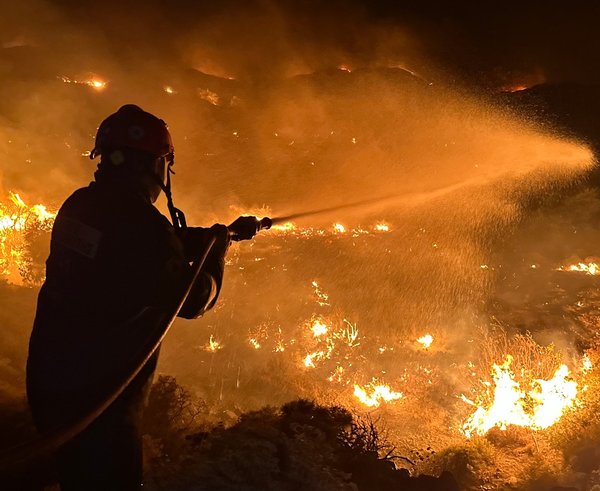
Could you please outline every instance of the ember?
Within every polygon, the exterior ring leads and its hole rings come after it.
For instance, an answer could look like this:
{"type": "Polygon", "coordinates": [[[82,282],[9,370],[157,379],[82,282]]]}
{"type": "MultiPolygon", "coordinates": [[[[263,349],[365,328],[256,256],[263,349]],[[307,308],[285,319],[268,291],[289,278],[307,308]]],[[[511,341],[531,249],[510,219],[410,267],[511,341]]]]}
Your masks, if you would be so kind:
{"type": "Polygon", "coordinates": [[[99,78],[94,76],[89,79],[85,80],[79,80],[68,78],[70,77],[62,76],[58,78],[60,78],[64,83],[82,85],[88,86],[94,89],[98,90],[102,90],[106,88],[109,83],[99,78]]]}
{"type": "Polygon", "coordinates": [[[312,332],[314,337],[319,337],[327,333],[328,332],[328,328],[326,324],[324,323],[319,319],[315,319],[312,324],[311,329],[312,332]]]}
{"type": "Polygon", "coordinates": [[[211,352],[215,352],[223,348],[223,347],[220,342],[216,340],[213,336],[211,334],[208,342],[204,349],[207,351],[211,352]]]}

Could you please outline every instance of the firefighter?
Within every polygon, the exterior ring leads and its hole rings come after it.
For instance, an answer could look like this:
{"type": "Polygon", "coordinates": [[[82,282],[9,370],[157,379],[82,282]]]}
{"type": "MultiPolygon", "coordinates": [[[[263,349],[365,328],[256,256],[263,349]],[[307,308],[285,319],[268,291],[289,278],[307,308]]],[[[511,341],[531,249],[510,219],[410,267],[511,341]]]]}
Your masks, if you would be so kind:
{"type": "MultiPolygon", "coordinates": [[[[178,315],[188,319],[197,318],[214,305],[221,289],[225,257],[233,232],[240,239],[251,239],[258,230],[256,217],[241,217],[229,226],[217,224],[209,228],[188,228],[182,213],[173,206],[170,187],[170,174],[174,161],[174,149],[167,126],[162,120],[134,105],[126,105],[103,121],[99,128],[90,158],[101,157],[91,185],[74,192],[61,207],[53,227],[45,282],[40,290],[27,363],[27,395],[36,426],[42,434],[70,425],[89,412],[123,381],[131,367],[131,359],[147,341],[148,332],[164,317],[164,312],[175,304],[192,277],[191,263],[204,253],[209,242],[216,240],[178,315]],[[162,191],[166,194],[173,225],[153,205],[162,191]]],[[[157,363],[156,351],[129,386],[94,422],[57,452],[57,472],[62,491],[79,490],[138,490],[142,483],[142,455],[139,425],[146,393],[157,363]]]]}

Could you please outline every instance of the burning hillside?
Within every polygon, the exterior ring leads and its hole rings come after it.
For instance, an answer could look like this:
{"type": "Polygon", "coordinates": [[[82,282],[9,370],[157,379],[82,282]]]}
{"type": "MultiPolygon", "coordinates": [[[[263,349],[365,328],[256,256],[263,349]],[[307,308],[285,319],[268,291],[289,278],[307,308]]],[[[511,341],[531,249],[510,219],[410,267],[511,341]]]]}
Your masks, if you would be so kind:
{"type": "MultiPolygon", "coordinates": [[[[600,407],[595,394],[599,383],[596,327],[600,314],[596,224],[600,222],[598,197],[576,191],[594,164],[591,150],[577,139],[566,138],[494,104],[429,81],[429,74],[390,60],[382,64],[334,61],[305,70],[302,64],[274,67],[268,77],[249,80],[214,62],[198,47],[194,67],[153,70],[137,74],[109,63],[45,64],[44,75],[11,76],[1,88],[0,158],[19,164],[3,169],[1,185],[7,189],[0,203],[0,271],[6,302],[20,307],[3,311],[7,332],[0,363],[11,390],[22,381],[28,328],[35,304],[23,291],[35,292],[43,279],[50,232],[57,207],[74,189],[87,185],[94,170],[88,159],[98,121],[135,95],[137,103],[168,120],[176,145],[174,199],[192,224],[227,223],[240,213],[281,219],[249,242],[231,246],[222,293],[215,309],[197,321],[178,321],[162,346],[160,370],[174,376],[190,395],[183,405],[173,387],[168,401],[181,410],[174,419],[201,415],[212,448],[197,434],[198,454],[218,460],[216,441],[246,432],[247,424],[262,416],[284,428],[284,413],[260,409],[302,398],[340,407],[385,427],[399,467],[413,474],[452,471],[465,489],[535,488],[537,478],[592,487],[598,468],[580,465],[600,428],[590,416],[600,407]],[[567,443],[572,434],[582,447],[567,443]],[[547,455],[553,466],[539,465],[547,455]],[[222,420],[226,427],[210,431],[222,420]]],[[[148,443],[164,466],[172,462],[162,445],[173,436],[164,434],[148,443]]],[[[188,473],[210,474],[211,470],[195,461],[188,473]]],[[[179,436],[190,433],[191,425],[173,430],[179,436]]],[[[291,445],[302,444],[307,425],[291,445]]]]}
{"type": "MultiPolygon", "coordinates": [[[[350,219],[330,222],[310,228],[290,221],[267,231],[252,244],[239,244],[228,261],[229,288],[218,311],[199,328],[180,324],[165,346],[166,362],[186,385],[201,387],[198,392],[213,410],[234,413],[301,396],[344,406],[358,412],[372,412],[384,419],[394,442],[403,454],[428,445],[442,453],[447,445],[468,444],[473,440],[520,427],[536,433],[536,445],[545,445],[562,432],[562,418],[571,421],[588,408],[588,387],[597,383],[592,373],[595,368],[589,356],[568,356],[552,346],[544,347],[529,337],[512,338],[502,330],[490,335],[482,317],[472,317],[470,327],[462,315],[439,320],[430,317],[428,324],[401,324],[401,334],[374,328],[372,323],[385,319],[385,309],[376,305],[374,312],[349,289],[340,287],[340,270],[322,267],[333,256],[346,266],[358,250],[362,262],[364,250],[378,257],[397,246],[402,223],[394,215],[376,216],[359,223],[350,219]],[[413,432],[415,408],[426,406],[430,412],[424,423],[429,429],[418,438],[413,432]],[[272,304],[260,303],[266,276],[279,293],[271,292],[272,304]],[[186,370],[169,357],[184,356],[189,362],[186,370]],[[487,349],[469,349],[478,345],[487,349]]],[[[25,263],[30,239],[41,230],[45,241],[55,213],[40,205],[29,206],[15,193],[3,204],[5,241],[2,256],[6,278],[13,282],[39,283],[42,277],[15,276],[41,264],[25,263]]],[[[591,273],[593,261],[563,266],[555,264],[546,269],[564,274],[591,273]]],[[[486,268],[480,267],[483,260],[475,257],[469,263],[474,275],[495,275],[498,268],[488,257],[486,268]]],[[[409,458],[412,472],[431,472],[439,462],[431,458],[420,465],[409,458]]],[[[445,257],[437,256],[444,243],[428,243],[428,260],[445,264],[445,257]]],[[[382,305],[398,302],[397,290],[388,288],[378,293],[382,305]]],[[[370,264],[363,281],[375,272],[370,264]]],[[[435,275],[444,275],[443,270],[435,269],[435,275]]],[[[540,266],[529,269],[539,274],[540,266]]],[[[353,281],[362,276],[353,274],[353,281]]]]}

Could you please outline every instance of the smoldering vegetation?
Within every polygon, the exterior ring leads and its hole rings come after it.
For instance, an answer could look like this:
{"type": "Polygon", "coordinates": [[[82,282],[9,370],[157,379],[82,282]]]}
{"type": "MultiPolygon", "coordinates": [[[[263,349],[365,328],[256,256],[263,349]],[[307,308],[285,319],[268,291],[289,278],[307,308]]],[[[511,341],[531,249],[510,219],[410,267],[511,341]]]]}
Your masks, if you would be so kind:
{"type": "MultiPolygon", "coordinates": [[[[368,489],[341,459],[340,434],[370,413],[387,444],[354,449],[368,460],[366,476],[383,473],[389,448],[396,466],[414,474],[452,472],[462,489],[547,489],[558,483],[589,489],[597,483],[597,361],[595,324],[598,316],[597,276],[557,270],[566,265],[595,262],[600,201],[586,178],[593,162],[591,136],[570,120],[549,118],[537,102],[506,104],[526,95],[483,96],[448,83],[423,54],[426,44],[407,27],[377,25],[357,3],[347,10],[335,2],[319,24],[316,13],[292,16],[267,1],[228,11],[203,6],[186,20],[176,9],[168,19],[154,4],[135,23],[128,6],[99,5],[95,24],[86,20],[76,5],[28,2],[8,10],[0,59],[0,187],[4,204],[15,191],[28,203],[56,209],[72,190],[89,182],[95,165],[87,157],[99,121],[125,103],[135,103],[167,120],[176,144],[175,200],[192,224],[227,223],[241,213],[278,216],[381,197],[381,202],[295,221],[295,228],[262,232],[253,242],[233,245],[219,306],[199,321],[177,322],[162,349],[159,371],[177,379],[159,379],[150,407],[146,439],[150,486],[192,490],[201,480],[226,490],[250,479],[255,489],[276,488],[283,480],[292,488],[301,475],[310,475],[312,489],[368,489]],[[474,409],[459,396],[475,401],[492,386],[490,366],[502,363],[507,354],[513,355],[515,376],[523,386],[550,378],[561,363],[567,363],[578,383],[580,404],[549,429],[512,428],[466,439],[461,426],[474,409]],[[355,384],[367,391],[385,384],[396,399],[367,406],[355,397],[355,384]],[[310,406],[286,422],[286,404],[301,397],[342,410],[310,406]],[[579,364],[586,349],[594,368],[584,375],[579,364]],[[305,422],[306,413],[325,420],[321,428],[305,422]],[[370,20],[361,37],[350,26],[370,20]],[[431,334],[434,342],[426,349],[417,339],[431,334]],[[146,26],[158,35],[150,43],[146,26]],[[36,17],[24,15],[35,7],[36,17]]],[[[1,286],[0,311],[4,333],[0,351],[2,423],[8,444],[32,435],[23,394],[26,349],[49,231],[35,222],[2,267],[17,269],[1,286]]],[[[5,254],[8,234],[1,236],[5,254]]]]}

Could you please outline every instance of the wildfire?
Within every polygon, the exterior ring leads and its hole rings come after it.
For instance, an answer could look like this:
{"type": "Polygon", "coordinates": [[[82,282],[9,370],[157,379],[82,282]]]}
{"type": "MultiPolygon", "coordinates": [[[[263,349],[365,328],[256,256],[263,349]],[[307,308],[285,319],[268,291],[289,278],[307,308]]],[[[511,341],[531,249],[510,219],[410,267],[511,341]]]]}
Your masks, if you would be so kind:
{"type": "Polygon", "coordinates": [[[103,81],[95,79],[94,79],[86,82],[85,83],[90,86],[96,89],[102,89],[106,87],[107,83],[103,81]]]}
{"type": "Polygon", "coordinates": [[[525,84],[517,84],[515,85],[507,86],[501,89],[502,92],[510,92],[508,93],[520,92],[526,90],[530,88],[530,86],[525,84]]]}
{"type": "Polygon", "coordinates": [[[314,281],[311,283],[314,288],[314,292],[316,297],[317,297],[317,303],[321,306],[329,306],[328,300],[329,298],[328,294],[322,291],[319,286],[317,282],[318,281],[314,281]]]}
{"type": "Polygon", "coordinates": [[[346,227],[343,225],[339,223],[335,223],[334,222],[333,227],[334,232],[342,234],[346,232],[346,227]]]}
{"type": "Polygon", "coordinates": [[[331,382],[343,383],[344,379],[344,369],[342,366],[338,365],[330,376],[327,380],[331,382]]]}
{"type": "Polygon", "coordinates": [[[220,96],[216,93],[208,89],[198,89],[197,93],[201,99],[211,104],[211,105],[218,106],[220,103],[220,96]]]}
{"type": "Polygon", "coordinates": [[[377,384],[375,379],[371,382],[363,387],[357,384],[354,385],[354,396],[363,404],[369,407],[378,407],[383,402],[389,402],[403,398],[403,393],[393,391],[388,385],[382,384],[377,384]]]}
{"type": "Polygon", "coordinates": [[[378,223],[374,226],[374,230],[378,232],[389,232],[390,230],[390,226],[384,223],[378,223]]]}
{"type": "Polygon", "coordinates": [[[432,344],[434,339],[432,335],[431,334],[427,334],[417,339],[417,342],[422,345],[423,349],[428,349],[432,344]]]}
{"type": "Polygon", "coordinates": [[[248,340],[250,345],[255,349],[257,349],[257,350],[261,348],[261,345],[259,341],[255,338],[251,338],[248,340]]]}
{"type": "Polygon", "coordinates": [[[319,337],[327,333],[328,331],[328,327],[323,321],[319,319],[315,319],[312,323],[311,327],[310,328],[312,332],[314,337],[319,337]]]}
{"type": "Polygon", "coordinates": [[[346,326],[335,336],[340,339],[351,348],[352,348],[361,344],[357,342],[359,334],[356,324],[351,324],[348,320],[344,319],[343,321],[346,326]]]}
{"type": "Polygon", "coordinates": [[[8,206],[0,203],[0,231],[11,229],[19,231],[25,229],[30,219],[34,219],[40,222],[45,222],[55,219],[56,213],[47,211],[46,206],[39,204],[34,205],[30,207],[25,203],[18,193],[9,193],[10,204],[8,206]]]}
{"type": "Polygon", "coordinates": [[[8,278],[10,282],[20,283],[23,272],[26,268],[27,262],[25,257],[27,250],[26,236],[36,232],[45,232],[51,229],[56,213],[50,211],[43,205],[39,204],[28,206],[19,194],[10,192],[8,202],[4,203],[0,202],[0,273],[8,278]]]}
{"type": "Polygon", "coordinates": [[[69,78],[65,76],[61,76],[60,79],[65,83],[81,85],[85,85],[90,87],[96,90],[102,90],[106,88],[109,82],[107,82],[99,78],[100,77],[93,76],[89,79],[85,80],[78,80],[69,78]]]}
{"type": "Polygon", "coordinates": [[[550,380],[537,379],[532,381],[533,388],[528,391],[522,389],[510,367],[513,359],[509,354],[502,365],[493,364],[492,382],[493,392],[492,402],[488,406],[471,401],[464,396],[461,397],[463,401],[476,407],[475,411],[462,426],[462,432],[469,438],[475,434],[483,435],[495,426],[504,431],[509,425],[527,427],[533,430],[539,430],[547,428],[556,423],[567,409],[574,406],[577,394],[577,382],[571,379],[569,370],[566,365],[561,365],[550,380]]]}
{"type": "Polygon", "coordinates": [[[223,348],[223,347],[220,342],[215,339],[213,335],[210,335],[209,341],[205,347],[205,350],[213,353],[223,348]]]}
{"type": "MultiPolygon", "coordinates": [[[[306,238],[323,237],[332,235],[340,237],[345,237],[349,236],[354,237],[362,236],[366,235],[386,233],[391,231],[390,226],[384,223],[377,223],[366,228],[359,226],[350,228],[340,223],[335,223],[329,228],[300,227],[292,222],[285,222],[287,223],[273,225],[269,232],[273,234],[306,238]]],[[[253,214],[245,212],[244,214],[253,214]]]]}
{"type": "Polygon", "coordinates": [[[290,232],[296,230],[296,226],[291,222],[286,222],[282,224],[276,224],[271,227],[271,230],[274,230],[282,232],[290,232]]]}
{"type": "Polygon", "coordinates": [[[315,368],[316,366],[314,362],[316,360],[318,360],[322,358],[324,354],[323,352],[317,352],[313,353],[307,354],[303,361],[305,367],[308,368],[315,368]]]}
{"type": "Polygon", "coordinates": [[[600,274],[600,265],[594,262],[584,263],[579,261],[579,263],[561,267],[557,269],[558,271],[577,272],[582,272],[588,275],[596,275],[600,274]]]}

